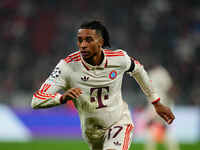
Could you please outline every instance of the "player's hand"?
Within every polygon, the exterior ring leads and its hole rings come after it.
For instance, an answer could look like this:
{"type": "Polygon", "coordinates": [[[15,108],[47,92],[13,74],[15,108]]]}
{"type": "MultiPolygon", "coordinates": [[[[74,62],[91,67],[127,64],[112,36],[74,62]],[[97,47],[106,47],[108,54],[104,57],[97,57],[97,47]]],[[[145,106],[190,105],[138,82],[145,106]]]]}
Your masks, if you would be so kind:
{"type": "Polygon", "coordinates": [[[159,102],[158,102],[154,104],[153,103],[155,110],[159,116],[163,118],[168,124],[171,124],[175,118],[175,117],[170,108],[166,106],[159,102]]]}
{"type": "Polygon", "coordinates": [[[68,100],[72,100],[77,98],[82,94],[82,90],[79,88],[72,88],[68,90],[62,95],[62,100],[63,102],[67,102],[68,100]]]}

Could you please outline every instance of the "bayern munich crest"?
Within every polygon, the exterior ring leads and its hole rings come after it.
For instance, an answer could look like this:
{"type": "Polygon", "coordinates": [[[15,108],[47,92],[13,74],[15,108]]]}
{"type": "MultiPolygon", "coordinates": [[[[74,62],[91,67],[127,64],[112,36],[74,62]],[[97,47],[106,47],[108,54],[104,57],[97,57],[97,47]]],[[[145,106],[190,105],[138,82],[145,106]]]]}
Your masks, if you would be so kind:
{"type": "Polygon", "coordinates": [[[53,71],[50,76],[53,78],[55,78],[59,77],[60,73],[61,75],[61,69],[60,71],[59,67],[56,67],[53,71]]]}
{"type": "Polygon", "coordinates": [[[113,80],[114,79],[117,77],[117,71],[113,70],[109,73],[109,78],[113,80]]]}

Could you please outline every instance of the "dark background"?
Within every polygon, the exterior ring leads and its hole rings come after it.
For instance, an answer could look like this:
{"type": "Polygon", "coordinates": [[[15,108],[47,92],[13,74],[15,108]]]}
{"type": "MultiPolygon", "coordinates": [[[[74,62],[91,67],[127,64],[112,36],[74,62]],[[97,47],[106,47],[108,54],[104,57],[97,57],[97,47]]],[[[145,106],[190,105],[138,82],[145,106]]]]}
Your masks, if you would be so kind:
{"type": "MultiPolygon", "coordinates": [[[[140,61],[145,67],[148,70],[153,63],[162,64],[170,73],[174,81],[176,97],[176,105],[200,105],[200,14],[200,0],[138,0],[85,0],[1,0],[0,3],[0,103],[8,104],[12,106],[29,107],[33,92],[39,88],[42,82],[46,79],[60,59],[64,58],[73,51],[77,50],[76,43],[76,33],[79,26],[85,20],[97,19],[102,21],[107,27],[110,32],[112,49],[116,49],[120,48],[128,52],[129,55],[134,57],[140,61]]],[[[123,92],[128,102],[131,106],[137,105],[143,105],[145,98],[135,81],[125,76],[123,92]],[[131,97],[126,96],[131,94],[131,97]]]]}

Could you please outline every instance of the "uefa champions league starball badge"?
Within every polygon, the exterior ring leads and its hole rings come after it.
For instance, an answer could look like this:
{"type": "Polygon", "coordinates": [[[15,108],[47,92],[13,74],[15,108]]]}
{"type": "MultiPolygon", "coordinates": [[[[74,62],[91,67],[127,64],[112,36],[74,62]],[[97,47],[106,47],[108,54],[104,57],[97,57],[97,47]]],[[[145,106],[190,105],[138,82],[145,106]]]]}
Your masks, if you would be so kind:
{"type": "Polygon", "coordinates": [[[114,79],[117,77],[117,71],[113,70],[109,73],[109,78],[113,80],[114,79]]]}
{"type": "Polygon", "coordinates": [[[56,67],[50,75],[52,78],[56,78],[60,76],[59,75],[61,74],[61,71],[59,67],[56,67]]]}

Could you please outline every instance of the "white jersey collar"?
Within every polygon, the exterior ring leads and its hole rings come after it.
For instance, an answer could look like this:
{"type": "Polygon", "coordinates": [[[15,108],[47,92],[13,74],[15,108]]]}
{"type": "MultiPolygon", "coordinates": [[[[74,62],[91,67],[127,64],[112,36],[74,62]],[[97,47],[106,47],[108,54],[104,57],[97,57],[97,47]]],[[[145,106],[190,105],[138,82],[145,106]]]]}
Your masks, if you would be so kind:
{"type": "Polygon", "coordinates": [[[101,64],[99,65],[94,66],[90,64],[89,64],[85,61],[84,60],[81,55],[80,53],[81,61],[84,67],[88,70],[101,69],[103,69],[107,67],[108,61],[106,56],[104,52],[104,49],[102,49],[104,56],[104,58],[101,64]]]}

